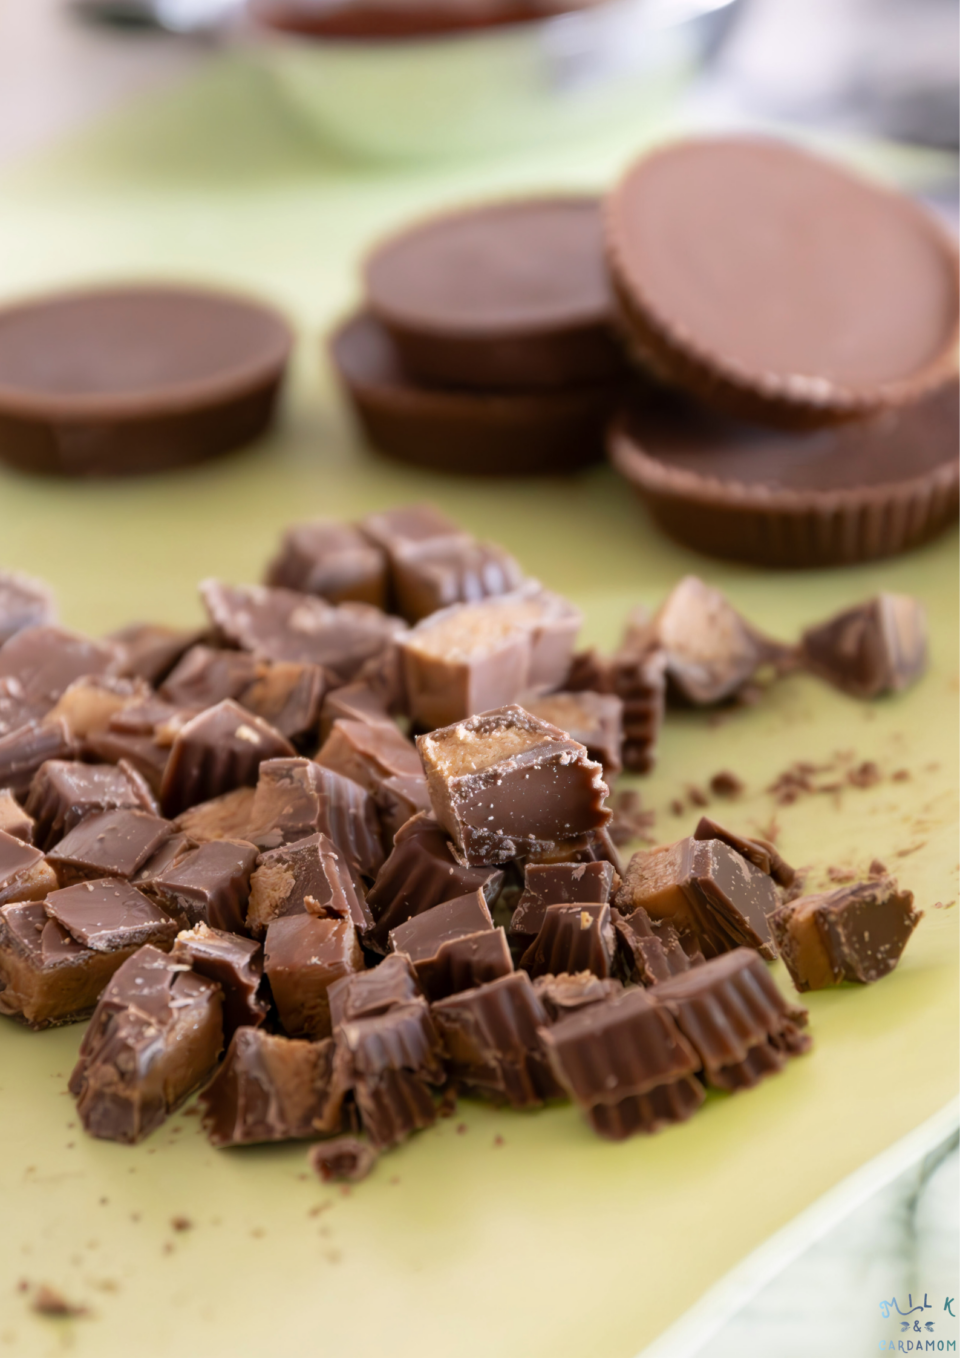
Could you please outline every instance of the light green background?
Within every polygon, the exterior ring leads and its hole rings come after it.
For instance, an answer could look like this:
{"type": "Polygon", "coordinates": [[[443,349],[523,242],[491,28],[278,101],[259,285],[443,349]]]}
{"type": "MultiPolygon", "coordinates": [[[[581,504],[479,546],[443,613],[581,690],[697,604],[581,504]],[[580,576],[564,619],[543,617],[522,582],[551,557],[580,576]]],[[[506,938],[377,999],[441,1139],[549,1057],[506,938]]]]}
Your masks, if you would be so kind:
{"type": "Polygon", "coordinates": [[[330,160],[296,127],[257,72],[236,58],[217,63],[191,87],[134,109],[73,144],[0,180],[0,294],[13,297],[56,282],[159,274],[241,286],[278,302],[295,320],[302,336],[279,430],[265,445],[175,477],[114,484],[62,484],[0,474],[0,562],[43,575],[57,587],[66,624],[100,631],[137,617],[188,623],[199,617],[194,583],[205,574],[255,580],[285,521],[313,514],[355,515],[377,506],[428,496],[476,532],[504,542],[530,571],[584,607],[586,640],[611,645],[630,605],[655,602],[688,569],[721,586],[755,622],[780,637],[882,587],[915,593],[930,609],[933,665],[911,694],[864,706],[798,675],[781,682],[751,711],[670,716],[656,773],[641,784],[661,841],[689,832],[697,812],[674,818],[669,802],[725,767],[747,780],[747,796],[717,813],[743,831],[779,824],[781,850],[821,882],[830,864],[862,869],[878,855],[914,890],[926,916],[899,969],[880,985],[809,997],[814,1051],[750,1094],[713,1097],[689,1125],[614,1147],[594,1138],[570,1107],[525,1116],[471,1105],[381,1162],[370,1181],[344,1192],[308,1177],[302,1146],[214,1153],[185,1113],[133,1151],[84,1138],[64,1086],[81,1036],[78,1028],[37,1035],[0,1023],[0,1354],[158,1358],[162,1355],[358,1355],[630,1358],[745,1254],[833,1184],[947,1103],[957,1086],[956,922],[957,534],[899,561],[840,572],[774,574],[711,562],[666,542],[608,469],[571,480],[496,484],[440,478],[388,464],[357,444],[334,393],[318,337],[356,295],[356,257],[378,232],[431,205],[533,186],[599,188],[659,127],[622,125],[590,141],[458,168],[365,171],[330,160]],[[879,763],[884,782],[777,808],[764,788],[794,759],[829,763],[840,750],[879,763]],[[19,1284],[51,1283],[90,1314],[64,1323],[35,1317],[19,1284]],[[194,1228],[177,1234],[170,1221],[183,1213],[194,1228]]]}

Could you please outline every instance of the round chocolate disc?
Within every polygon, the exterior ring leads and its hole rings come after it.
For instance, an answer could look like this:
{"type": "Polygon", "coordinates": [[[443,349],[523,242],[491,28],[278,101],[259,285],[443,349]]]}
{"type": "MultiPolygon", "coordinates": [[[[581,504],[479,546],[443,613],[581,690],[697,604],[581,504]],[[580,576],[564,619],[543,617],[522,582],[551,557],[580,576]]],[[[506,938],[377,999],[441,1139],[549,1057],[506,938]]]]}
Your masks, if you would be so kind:
{"type": "Polygon", "coordinates": [[[367,258],[364,273],[368,307],[393,338],[406,371],[422,382],[461,387],[517,389],[609,380],[622,371],[624,359],[612,329],[612,301],[603,258],[600,203],[594,198],[564,197],[503,202],[429,219],[384,242],[367,258]]]}
{"type": "Polygon", "coordinates": [[[958,385],[955,381],[917,402],[866,419],[811,431],[774,431],[709,412],[678,395],[663,394],[637,404],[618,419],[610,438],[612,464],[632,483],[664,529],[686,545],[719,556],[778,566],[816,566],[862,561],[895,554],[929,539],[956,518],[958,503],[958,445],[960,429],[958,385]]]}
{"type": "Polygon", "coordinates": [[[143,474],[202,460],[253,441],[270,422],[292,342],[291,329],[277,312],[241,297],[172,285],[126,285],[58,295],[0,309],[0,457],[23,470],[78,475],[143,474]]]}
{"type": "Polygon", "coordinates": [[[765,422],[795,427],[831,423],[915,399],[938,385],[953,368],[958,329],[958,263],[956,246],[926,212],[905,197],[867,182],[794,146],[757,138],[682,141],[648,155],[628,171],[606,201],[606,246],[624,327],[634,352],[665,379],[694,393],[716,408],[765,422]]]}
{"type": "Polygon", "coordinates": [[[331,338],[331,355],[369,442],[380,451],[402,461],[444,471],[483,475],[527,475],[568,473],[603,456],[605,428],[621,390],[619,384],[594,384],[557,391],[484,393],[426,388],[413,383],[405,374],[389,334],[369,315],[363,312],[344,323],[331,338]]]}

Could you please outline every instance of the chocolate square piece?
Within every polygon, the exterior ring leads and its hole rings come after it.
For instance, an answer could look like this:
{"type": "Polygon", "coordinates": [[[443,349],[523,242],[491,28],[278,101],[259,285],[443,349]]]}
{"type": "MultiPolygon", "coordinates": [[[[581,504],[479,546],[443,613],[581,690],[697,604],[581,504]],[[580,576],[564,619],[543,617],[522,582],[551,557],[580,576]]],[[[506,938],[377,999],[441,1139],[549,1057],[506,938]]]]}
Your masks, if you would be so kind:
{"type": "Polygon", "coordinates": [[[264,851],[322,832],[330,838],[344,857],[351,870],[373,878],[385,860],[375,806],[368,793],[350,779],[305,759],[278,759],[265,762],[261,767],[246,837],[264,851]]]}
{"type": "Polygon", "coordinates": [[[871,983],[890,973],[896,966],[911,935],[923,915],[914,906],[912,892],[900,890],[895,879],[886,877],[842,887],[835,891],[803,897],[779,908],[772,917],[773,929],[783,960],[797,989],[801,992],[825,988],[844,981],[871,983]]]}
{"type": "Polygon", "coordinates": [[[17,633],[29,628],[52,624],[57,613],[52,593],[44,583],[19,572],[4,570],[0,572],[0,647],[17,633]]]}
{"type": "Polygon", "coordinates": [[[437,819],[452,837],[461,860],[474,865],[503,863],[551,842],[571,838],[605,825],[611,814],[603,807],[608,790],[599,765],[588,758],[585,748],[554,727],[531,716],[513,704],[436,731],[417,740],[437,819]]]}
{"type": "Polygon", "coordinates": [[[16,680],[26,701],[48,712],[72,682],[82,676],[117,672],[120,661],[120,650],[110,642],[100,641],[51,625],[32,627],[18,632],[0,648],[0,680],[9,678],[16,680]]]}
{"type": "Polygon", "coordinates": [[[261,945],[250,939],[200,923],[177,935],[171,954],[172,960],[185,962],[195,973],[218,983],[223,993],[223,1013],[224,1038],[227,1043],[237,1028],[259,1026],[268,1012],[268,1004],[258,996],[263,976],[263,951],[261,945]]]}
{"type": "Polygon", "coordinates": [[[385,553],[353,526],[327,519],[317,519],[289,527],[284,534],[279,552],[267,568],[264,584],[321,596],[332,603],[360,601],[384,610],[387,604],[387,565],[385,553]]]}
{"type": "Polygon", "coordinates": [[[771,877],[719,839],[700,841],[692,838],[633,855],[614,902],[624,916],[642,906],[653,920],[670,920],[680,935],[691,934],[707,958],[743,945],[757,949],[763,957],[774,958],[776,951],[767,917],[780,903],[771,877]]]}
{"type": "Polygon", "coordinates": [[[271,921],[266,934],[264,967],[283,1029],[290,1036],[327,1037],[331,1032],[330,1006],[327,993],[331,984],[347,974],[363,969],[363,958],[354,925],[348,921],[303,915],[296,915],[271,921]]]}
{"type": "Polygon", "coordinates": [[[54,872],[45,861],[40,850],[0,830],[0,905],[18,901],[43,900],[49,891],[57,889],[58,881],[54,872]]]}
{"type": "Polygon", "coordinates": [[[264,671],[239,696],[240,704],[256,714],[300,748],[315,748],[323,698],[327,685],[326,673],[319,665],[294,662],[276,662],[260,668],[264,671]]]}
{"type": "Polygon", "coordinates": [[[638,1132],[653,1132],[670,1123],[687,1119],[704,1100],[703,1088],[691,1077],[700,1064],[696,1054],[677,1028],[669,1013],[651,1000],[643,990],[632,989],[566,1016],[541,1034],[553,1071],[570,1096],[586,1113],[595,1130],[609,1139],[620,1139],[638,1132]]]}
{"type": "Polygon", "coordinates": [[[617,943],[617,971],[624,979],[649,987],[689,970],[691,966],[702,963],[704,959],[698,950],[693,958],[684,950],[677,932],[668,921],[657,921],[656,926],[641,906],[625,918],[616,910],[611,911],[617,943]]]}
{"type": "Polygon", "coordinates": [[[82,676],[70,684],[46,716],[47,721],[62,717],[75,739],[82,740],[92,734],[108,730],[113,720],[128,707],[149,700],[150,688],[143,681],[106,675],[82,676]]]}
{"type": "Polygon", "coordinates": [[[486,1095],[517,1108],[537,1107],[546,1100],[561,1096],[561,1089],[548,1064],[540,1033],[548,1023],[547,1015],[526,972],[515,972],[479,987],[444,998],[432,1005],[433,1018],[445,1048],[448,1068],[464,1091],[486,1095]]]}
{"type": "Polygon", "coordinates": [[[201,582],[200,592],[212,622],[229,642],[265,660],[315,664],[326,668],[341,684],[351,681],[364,664],[391,647],[405,630],[404,623],[365,603],[330,604],[315,595],[261,586],[228,586],[214,579],[201,582]]]}
{"type": "Polygon", "coordinates": [[[410,961],[406,956],[394,954],[372,969],[358,971],[333,982],[328,991],[332,1026],[335,1032],[342,1023],[383,1013],[396,1006],[405,1004],[421,995],[417,979],[410,961]]]}
{"type": "Polygon", "coordinates": [[[34,844],[34,820],[18,803],[9,788],[2,788],[0,792],[0,831],[28,844],[34,844]]]}
{"type": "Polygon", "coordinates": [[[391,564],[398,557],[430,547],[469,540],[469,535],[434,506],[426,502],[395,507],[369,514],[356,525],[358,530],[369,541],[376,544],[386,555],[391,564]]]}
{"type": "Polygon", "coordinates": [[[142,678],[152,685],[160,684],[186,651],[201,640],[202,633],[195,629],[187,630],[149,623],[135,623],[110,633],[107,639],[118,647],[120,654],[118,673],[124,676],[142,678]]]}
{"type": "Polygon", "coordinates": [[[200,1093],[203,1126],[212,1145],[220,1147],[305,1138],[341,1130],[344,1089],[334,1064],[334,1041],[313,1042],[296,1040],[246,1027],[235,1032],[223,1063],[209,1085],[200,1093]]]}
{"type": "Polygon", "coordinates": [[[416,550],[396,553],[391,560],[393,585],[398,611],[408,622],[415,623],[440,609],[459,603],[471,603],[512,592],[522,584],[524,576],[518,562],[503,548],[495,544],[467,539],[458,541],[443,540],[422,545],[416,550]]]}
{"type": "Polygon", "coordinates": [[[149,944],[132,955],[116,972],[103,994],[81,1044],[79,1059],[68,1083],[84,1127],[92,1136],[132,1144],[139,1142],[164,1121],[210,1075],[222,1048],[222,1000],[218,984],[192,973],[149,944]]]}
{"type": "Polygon", "coordinates": [[[40,767],[32,782],[26,805],[29,814],[34,817],[36,842],[44,851],[51,848],[85,818],[94,813],[123,808],[136,808],[158,815],[158,808],[151,792],[141,776],[128,763],[116,767],[91,765],[74,761],[48,760],[40,767]]]}
{"type": "MultiPolygon", "coordinates": [[[[154,796],[159,796],[163,775],[170,753],[169,745],[160,744],[151,730],[146,733],[115,729],[113,725],[105,732],[93,732],[81,742],[80,752],[84,759],[110,764],[127,763],[143,777],[154,796]]],[[[62,753],[54,757],[69,758],[69,753],[62,753]]]]}
{"type": "Polygon", "coordinates": [[[197,844],[224,839],[246,839],[255,797],[255,788],[243,786],[189,808],[176,817],[173,823],[179,830],[197,844]]]}
{"type": "Polygon", "coordinates": [[[337,1031],[338,1055],[354,1093],[361,1121],[374,1147],[381,1149],[397,1144],[414,1131],[432,1124],[438,1116],[429,1086],[443,1085],[446,1077],[442,1061],[442,1048],[426,1001],[420,996],[404,1004],[394,1005],[382,1013],[344,1021],[337,1031]]]}
{"type": "Polygon", "coordinates": [[[141,885],[183,929],[202,922],[212,928],[237,933],[245,932],[246,908],[250,890],[250,880],[257,858],[256,848],[246,841],[217,840],[208,842],[186,853],[141,885]]]}
{"type": "Polygon", "coordinates": [[[589,971],[603,980],[612,974],[616,947],[616,940],[609,904],[578,903],[574,904],[551,904],[546,909],[542,926],[536,938],[522,957],[520,966],[532,976],[589,971]]]}
{"type": "Polygon", "coordinates": [[[410,957],[423,993],[432,1001],[461,990],[470,989],[513,971],[513,966],[503,929],[494,930],[490,911],[480,890],[436,906],[413,917],[390,933],[391,948],[410,957]]]}
{"type": "Polygon", "coordinates": [[[805,631],[801,641],[801,655],[807,667],[834,686],[857,697],[867,699],[886,693],[905,689],[923,674],[927,665],[927,628],[925,610],[915,599],[905,595],[882,593],[862,604],[840,613],[826,622],[805,631]]]}
{"type": "Polygon", "coordinates": [[[770,842],[759,837],[751,839],[732,832],[706,816],[702,816],[692,836],[698,840],[716,839],[725,843],[763,872],[772,877],[779,886],[790,887],[796,878],[796,870],[789,865],[770,842]]]}
{"type": "Polygon", "coordinates": [[[148,942],[166,951],[172,946],[176,932],[175,923],[142,893],[125,881],[113,878],[103,878],[95,881],[85,881],[50,893],[45,902],[46,914],[65,929],[78,944],[97,952],[113,952],[126,948],[133,950],[148,942]]]}
{"type": "Polygon", "coordinates": [[[0,736],[0,785],[19,798],[27,795],[34,776],[43,763],[49,760],[69,760],[75,755],[75,743],[65,720],[58,718],[50,721],[31,721],[0,736]]]}
{"type": "Polygon", "coordinates": [[[601,764],[606,778],[614,778],[622,769],[621,750],[623,739],[622,702],[616,695],[589,691],[575,692],[559,692],[544,696],[524,697],[522,704],[531,714],[559,728],[585,747],[590,758],[601,764]]]}
{"type": "Polygon", "coordinates": [[[440,903],[480,889],[488,902],[495,898],[503,879],[503,872],[497,869],[467,867],[454,858],[450,840],[433,818],[421,813],[412,818],[397,834],[392,851],[380,870],[366,900],[376,923],[364,940],[370,946],[385,950],[390,932],[406,920],[440,903]]]}
{"type": "Polygon", "coordinates": [[[48,860],[55,869],[62,884],[108,876],[130,880],[174,831],[171,823],[147,812],[131,808],[121,808],[88,816],[66,835],[48,855],[48,860]]]}
{"type": "Polygon", "coordinates": [[[166,815],[173,816],[196,804],[220,795],[242,785],[256,786],[260,764],[267,760],[294,755],[294,749],[280,733],[229,698],[202,712],[182,726],[173,742],[161,784],[160,801],[166,815]]]}
{"type": "Polygon", "coordinates": [[[420,759],[415,746],[404,737],[394,724],[374,724],[342,719],[334,722],[329,735],[316,757],[317,763],[350,779],[365,789],[383,811],[384,826],[391,838],[415,810],[427,809],[429,802],[420,759]]]}
{"type": "Polygon", "coordinates": [[[272,920],[293,915],[307,914],[326,918],[350,920],[361,931],[372,926],[373,918],[352,880],[346,862],[330,839],[322,832],[260,855],[251,879],[246,924],[253,937],[262,937],[272,920]]]}
{"type": "Polygon", "coordinates": [[[612,864],[605,861],[591,862],[527,863],[524,872],[524,889],[518,900],[510,922],[509,931],[512,942],[526,949],[540,932],[548,905],[559,903],[590,902],[604,903],[609,901],[614,884],[618,880],[612,864]]]}
{"type": "Polygon", "coordinates": [[[320,741],[325,742],[329,736],[335,722],[339,719],[362,722],[368,725],[388,725],[396,729],[382,693],[367,681],[359,681],[330,690],[325,694],[320,715],[320,741]]]}
{"type": "Polygon", "coordinates": [[[620,981],[614,978],[600,978],[587,970],[579,973],[539,976],[534,983],[535,991],[552,1023],[591,1005],[600,1003],[620,993],[623,988],[620,981]]]}
{"type": "Polygon", "coordinates": [[[260,666],[257,660],[245,651],[216,649],[204,644],[196,644],[185,653],[159,688],[159,696],[174,707],[201,710],[229,698],[237,699],[257,676],[260,666]]]}

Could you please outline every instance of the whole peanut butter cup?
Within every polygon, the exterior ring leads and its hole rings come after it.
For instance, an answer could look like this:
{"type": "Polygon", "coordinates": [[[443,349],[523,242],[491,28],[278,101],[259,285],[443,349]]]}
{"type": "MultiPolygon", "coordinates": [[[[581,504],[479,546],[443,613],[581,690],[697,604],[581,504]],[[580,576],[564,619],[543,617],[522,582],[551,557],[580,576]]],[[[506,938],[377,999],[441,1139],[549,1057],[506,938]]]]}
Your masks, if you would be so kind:
{"type": "Polygon", "coordinates": [[[958,327],[958,262],[956,244],[916,203],[798,148],[772,139],[733,137],[679,141],[649,154],[630,167],[604,203],[606,251],[625,338],[635,357],[665,380],[726,413],[783,427],[812,427],[860,417],[916,400],[948,379],[954,370],[958,327]]]}
{"type": "Polygon", "coordinates": [[[919,402],[858,421],[812,431],[780,431],[749,424],[703,409],[678,394],[664,393],[624,412],[610,433],[610,459],[643,499],[659,525],[685,545],[719,556],[776,566],[811,566],[853,563],[896,554],[932,538],[956,519],[958,500],[958,388],[956,380],[919,402]]]}

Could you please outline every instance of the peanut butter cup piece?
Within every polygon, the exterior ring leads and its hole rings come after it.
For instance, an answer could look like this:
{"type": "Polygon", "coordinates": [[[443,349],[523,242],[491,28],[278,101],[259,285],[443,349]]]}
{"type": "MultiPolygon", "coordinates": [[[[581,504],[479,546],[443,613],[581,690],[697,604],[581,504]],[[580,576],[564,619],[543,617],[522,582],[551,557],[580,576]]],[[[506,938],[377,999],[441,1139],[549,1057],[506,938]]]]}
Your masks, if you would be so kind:
{"type": "Polygon", "coordinates": [[[811,427],[862,416],[918,399],[954,373],[958,321],[957,249],[940,226],[912,201],[786,142],[756,137],[686,139],[653,151],[630,167],[604,203],[607,254],[626,338],[642,363],[720,411],[787,427],[811,427]]]}

